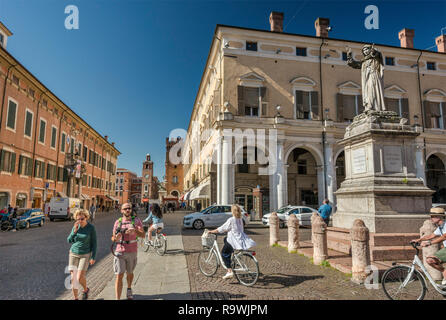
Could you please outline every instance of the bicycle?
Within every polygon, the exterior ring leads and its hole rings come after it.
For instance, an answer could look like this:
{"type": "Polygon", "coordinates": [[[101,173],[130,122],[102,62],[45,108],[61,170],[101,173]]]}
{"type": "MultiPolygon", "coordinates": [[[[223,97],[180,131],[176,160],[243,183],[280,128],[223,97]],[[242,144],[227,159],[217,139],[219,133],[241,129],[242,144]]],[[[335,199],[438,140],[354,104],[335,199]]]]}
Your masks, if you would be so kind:
{"type": "Polygon", "coordinates": [[[427,289],[426,286],[425,278],[427,278],[436,291],[445,297],[446,297],[446,286],[437,284],[428,271],[421,260],[418,256],[420,243],[411,243],[412,247],[417,251],[411,266],[407,265],[395,265],[385,271],[381,281],[384,292],[389,299],[394,300],[423,300],[427,289]],[[402,299],[397,299],[400,294],[402,299]],[[415,268],[418,266],[420,271],[415,268]]]}
{"type": "MultiPolygon", "coordinates": [[[[257,259],[255,257],[255,251],[247,250],[234,250],[234,251],[231,257],[232,264],[231,268],[238,282],[246,286],[252,286],[257,282],[259,275],[259,267],[257,259]]],[[[202,237],[203,250],[199,254],[198,259],[199,269],[205,276],[210,277],[214,275],[220,265],[226,270],[228,269],[225,265],[223,261],[217,241],[217,234],[209,234],[205,232],[202,237]]]]}
{"type": "Polygon", "coordinates": [[[140,239],[140,244],[144,251],[147,252],[151,248],[152,248],[156,251],[158,255],[162,256],[166,253],[167,249],[167,236],[163,233],[160,232],[164,229],[162,228],[157,228],[154,239],[153,238],[151,242],[149,242],[147,229],[145,237],[140,239]]]}

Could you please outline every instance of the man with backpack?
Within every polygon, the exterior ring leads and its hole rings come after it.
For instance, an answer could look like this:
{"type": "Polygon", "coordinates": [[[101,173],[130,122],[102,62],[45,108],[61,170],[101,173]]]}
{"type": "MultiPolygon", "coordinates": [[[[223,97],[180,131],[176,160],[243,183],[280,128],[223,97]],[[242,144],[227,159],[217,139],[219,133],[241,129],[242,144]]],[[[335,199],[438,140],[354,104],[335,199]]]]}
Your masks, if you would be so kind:
{"type": "Polygon", "coordinates": [[[117,220],[114,225],[113,232],[112,241],[118,242],[115,252],[116,252],[116,256],[114,258],[114,271],[117,276],[115,284],[115,289],[116,299],[120,300],[123,284],[124,273],[127,273],[127,299],[131,300],[133,299],[133,295],[131,287],[134,275],[133,273],[137,263],[137,237],[145,238],[145,234],[141,220],[132,214],[132,205],[129,203],[124,203],[121,208],[122,217],[117,220]]]}

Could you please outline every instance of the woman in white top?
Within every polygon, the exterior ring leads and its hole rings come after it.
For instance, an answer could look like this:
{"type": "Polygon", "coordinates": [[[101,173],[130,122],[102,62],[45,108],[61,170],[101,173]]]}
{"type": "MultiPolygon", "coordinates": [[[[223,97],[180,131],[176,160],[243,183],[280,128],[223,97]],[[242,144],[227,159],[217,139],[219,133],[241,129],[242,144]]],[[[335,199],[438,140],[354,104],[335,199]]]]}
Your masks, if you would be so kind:
{"type": "Polygon", "coordinates": [[[222,279],[228,279],[233,277],[233,272],[231,268],[231,256],[234,250],[247,250],[257,244],[244,233],[244,232],[241,208],[237,205],[232,205],[231,209],[233,217],[229,218],[223,225],[218,228],[214,230],[209,231],[209,233],[223,233],[228,232],[227,236],[224,239],[224,246],[222,250],[222,257],[224,262],[227,269],[227,273],[222,279]]]}

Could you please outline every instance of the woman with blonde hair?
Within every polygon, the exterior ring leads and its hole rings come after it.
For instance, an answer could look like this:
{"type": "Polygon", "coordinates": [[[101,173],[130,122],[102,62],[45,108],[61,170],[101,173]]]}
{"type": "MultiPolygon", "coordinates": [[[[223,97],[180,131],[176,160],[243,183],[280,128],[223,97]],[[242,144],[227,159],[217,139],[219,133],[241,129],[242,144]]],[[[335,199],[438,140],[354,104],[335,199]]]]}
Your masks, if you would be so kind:
{"type": "Polygon", "coordinates": [[[93,265],[95,263],[97,247],[97,240],[95,227],[87,221],[90,218],[89,211],[83,209],[77,209],[74,214],[75,223],[71,232],[67,239],[68,243],[72,244],[69,254],[69,269],[71,274],[72,288],[73,295],[75,300],[78,300],[78,287],[77,283],[81,284],[83,288],[82,300],[87,300],[88,298],[89,289],[86,282],[86,272],[89,265],[93,265]]]}
{"type": "Polygon", "coordinates": [[[222,257],[224,262],[227,269],[227,274],[222,279],[228,279],[233,277],[233,272],[231,266],[231,256],[234,250],[247,250],[252,247],[256,245],[256,243],[244,233],[244,229],[243,225],[242,214],[240,206],[236,205],[232,205],[231,210],[233,216],[226,221],[223,225],[218,228],[214,230],[209,231],[209,233],[228,233],[224,240],[224,246],[222,250],[222,257]]]}

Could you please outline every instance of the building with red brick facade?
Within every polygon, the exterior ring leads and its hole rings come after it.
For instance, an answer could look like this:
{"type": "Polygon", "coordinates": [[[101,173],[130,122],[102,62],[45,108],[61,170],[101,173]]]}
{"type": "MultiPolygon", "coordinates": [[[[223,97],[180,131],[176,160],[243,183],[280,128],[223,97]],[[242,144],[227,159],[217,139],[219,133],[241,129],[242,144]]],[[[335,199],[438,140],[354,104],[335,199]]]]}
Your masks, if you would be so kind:
{"type": "MultiPolygon", "coordinates": [[[[162,198],[162,203],[166,203],[170,202],[176,204],[177,207],[179,204],[180,197],[183,193],[183,167],[182,163],[175,164],[170,161],[169,155],[174,145],[180,142],[181,138],[173,139],[166,138],[166,150],[165,171],[165,175],[163,185],[164,190],[164,195],[162,198]]],[[[182,155],[181,154],[177,154],[178,158],[182,155]]]]}
{"type": "Polygon", "coordinates": [[[108,137],[100,134],[53,93],[6,50],[7,38],[13,34],[0,22],[0,93],[1,97],[0,108],[0,209],[8,205],[22,207],[34,207],[43,208],[45,202],[54,196],[66,196],[80,198],[84,207],[88,208],[91,204],[108,207],[113,205],[115,192],[115,175],[117,158],[120,153],[114,145],[108,141],[108,137]]]}
{"type": "Polygon", "coordinates": [[[134,180],[137,179],[137,175],[129,170],[121,168],[118,168],[116,174],[116,192],[115,196],[119,201],[120,204],[131,202],[133,203],[132,199],[133,187],[134,180]]]}

